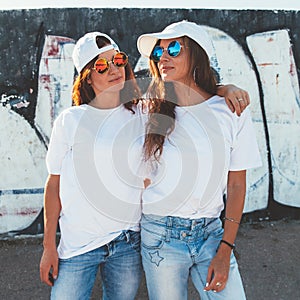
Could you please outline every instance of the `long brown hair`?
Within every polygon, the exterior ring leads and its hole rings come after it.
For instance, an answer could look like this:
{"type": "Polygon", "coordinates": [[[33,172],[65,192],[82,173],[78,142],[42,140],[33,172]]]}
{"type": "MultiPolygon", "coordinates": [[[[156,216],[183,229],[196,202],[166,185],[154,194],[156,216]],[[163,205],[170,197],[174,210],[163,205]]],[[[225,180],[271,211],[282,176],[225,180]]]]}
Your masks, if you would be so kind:
{"type": "MultiPolygon", "coordinates": [[[[95,93],[91,85],[88,83],[92,69],[98,57],[97,56],[89,62],[78,75],[75,80],[73,85],[72,98],[75,105],[78,106],[83,104],[87,104],[95,98],[95,93]]],[[[136,81],[133,71],[129,63],[125,67],[125,84],[123,88],[120,93],[120,98],[125,107],[133,112],[132,106],[137,103],[138,99],[141,97],[141,93],[136,81]]],[[[102,36],[96,36],[96,42],[99,48],[99,49],[112,43],[106,38],[102,36]]]]}
{"type": "MultiPolygon", "coordinates": [[[[151,83],[147,92],[147,97],[149,97],[151,105],[149,109],[149,118],[146,127],[146,135],[144,145],[144,157],[147,160],[153,156],[158,161],[163,151],[164,139],[169,136],[174,129],[176,115],[177,97],[172,83],[164,82],[161,78],[156,61],[150,60],[149,65],[150,72],[153,78],[151,83]]],[[[210,66],[209,58],[205,51],[193,40],[186,36],[183,36],[183,44],[188,52],[189,62],[189,71],[188,78],[192,78],[198,87],[210,94],[216,94],[217,88],[217,81],[213,70],[210,66]]],[[[156,45],[160,43],[159,40],[156,45]]]]}

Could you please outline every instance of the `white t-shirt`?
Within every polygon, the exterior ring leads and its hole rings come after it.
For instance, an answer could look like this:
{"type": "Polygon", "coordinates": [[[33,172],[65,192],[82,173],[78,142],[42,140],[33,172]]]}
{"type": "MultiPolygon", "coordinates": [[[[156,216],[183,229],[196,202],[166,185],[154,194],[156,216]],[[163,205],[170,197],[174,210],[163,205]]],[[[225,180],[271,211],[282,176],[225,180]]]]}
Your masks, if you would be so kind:
{"type": "Polygon", "coordinates": [[[142,148],[144,133],[144,128],[139,109],[134,108],[135,114],[128,110],[122,105],[113,109],[98,109],[88,105],[82,105],[69,108],[62,112],[55,121],[47,154],[46,162],[49,174],[60,175],[60,198],[62,207],[59,221],[61,233],[61,238],[58,248],[59,258],[67,258],[84,253],[99,247],[111,241],[123,231],[128,229],[138,231],[141,212],[141,194],[143,187],[143,178],[138,176],[138,172],[142,155],[142,148]]]}
{"type": "Polygon", "coordinates": [[[216,95],[206,101],[197,105],[182,107],[176,107],[175,129],[165,141],[159,164],[154,160],[148,163],[148,175],[153,183],[143,192],[143,213],[165,216],[176,216],[187,218],[218,217],[223,208],[223,196],[226,191],[228,172],[242,170],[260,166],[261,161],[251,117],[248,108],[244,111],[240,117],[230,111],[223,98],[216,95]]]}

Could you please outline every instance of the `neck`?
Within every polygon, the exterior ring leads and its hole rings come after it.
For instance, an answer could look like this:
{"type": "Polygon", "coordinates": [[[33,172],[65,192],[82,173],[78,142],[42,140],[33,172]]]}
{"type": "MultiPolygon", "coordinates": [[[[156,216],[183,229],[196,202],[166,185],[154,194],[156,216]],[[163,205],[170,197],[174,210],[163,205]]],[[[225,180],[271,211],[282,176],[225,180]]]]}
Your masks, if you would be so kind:
{"type": "Polygon", "coordinates": [[[177,96],[178,102],[176,103],[180,106],[187,106],[196,105],[201,103],[205,101],[209,98],[211,97],[211,95],[197,86],[193,81],[190,85],[184,85],[180,83],[175,83],[174,86],[175,92],[177,96]]]}
{"type": "Polygon", "coordinates": [[[96,108],[103,109],[110,109],[118,107],[120,104],[120,95],[119,91],[115,92],[103,92],[97,95],[96,96],[94,99],[89,102],[89,106],[90,105],[96,108]]]}

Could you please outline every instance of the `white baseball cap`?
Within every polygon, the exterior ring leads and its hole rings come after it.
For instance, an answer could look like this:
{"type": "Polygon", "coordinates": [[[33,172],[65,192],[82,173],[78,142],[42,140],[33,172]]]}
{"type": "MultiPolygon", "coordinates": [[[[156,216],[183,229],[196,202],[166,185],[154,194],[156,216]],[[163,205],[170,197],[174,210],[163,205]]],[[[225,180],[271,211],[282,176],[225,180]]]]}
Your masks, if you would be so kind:
{"type": "Polygon", "coordinates": [[[79,39],[75,45],[72,56],[74,64],[79,74],[86,65],[88,63],[97,56],[102,53],[109,50],[114,49],[118,51],[119,51],[119,48],[117,44],[107,35],[103,33],[99,32],[91,32],[87,33],[79,39]],[[96,37],[98,36],[102,36],[108,39],[111,43],[112,44],[101,48],[99,48],[96,42],[96,37]]]}
{"type": "Polygon", "coordinates": [[[199,25],[195,23],[183,20],[179,22],[173,23],[168,26],[161,32],[154,33],[144,34],[139,37],[137,41],[137,46],[139,51],[143,56],[150,57],[152,51],[154,47],[158,40],[163,39],[180,38],[178,37],[187,36],[193,40],[204,49],[210,59],[214,55],[214,50],[212,42],[209,36],[205,30],[199,25]]]}

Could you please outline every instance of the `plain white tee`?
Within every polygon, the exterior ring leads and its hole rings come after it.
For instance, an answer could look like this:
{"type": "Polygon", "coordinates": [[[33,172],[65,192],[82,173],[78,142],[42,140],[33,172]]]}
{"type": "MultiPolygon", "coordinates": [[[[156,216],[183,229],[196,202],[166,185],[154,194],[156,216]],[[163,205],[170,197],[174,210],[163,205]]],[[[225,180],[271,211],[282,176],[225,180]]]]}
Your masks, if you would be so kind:
{"type": "Polygon", "coordinates": [[[142,148],[144,133],[144,127],[139,110],[134,108],[135,114],[128,110],[122,105],[113,109],[98,109],[88,105],[81,105],[72,107],[62,112],[55,121],[48,149],[46,161],[49,174],[60,175],[60,198],[62,207],[59,222],[61,233],[61,238],[58,248],[59,258],[67,258],[84,253],[99,247],[109,242],[119,235],[124,230],[131,230],[138,231],[141,212],[141,194],[143,187],[143,178],[138,175],[142,153],[142,148]]]}
{"type": "Polygon", "coordinates": [[[176,107],[175,129],[165,141],[162,154],[159,163],[154,160],[148,163],[147,170],[152,183],[143,193],[143,213],[164,216],[177,216],[185,218],[219,217],[223,207],[223,196],[226,191],[228,172],[242,170],[261,166],[260,156],[253,125],[248,107],[240,117],[230,111],[222,97],[214,96],[206,101],[197,105],[181,107],[176,107]]]}

